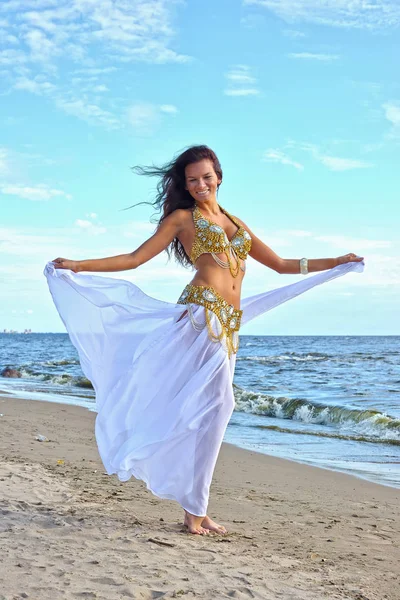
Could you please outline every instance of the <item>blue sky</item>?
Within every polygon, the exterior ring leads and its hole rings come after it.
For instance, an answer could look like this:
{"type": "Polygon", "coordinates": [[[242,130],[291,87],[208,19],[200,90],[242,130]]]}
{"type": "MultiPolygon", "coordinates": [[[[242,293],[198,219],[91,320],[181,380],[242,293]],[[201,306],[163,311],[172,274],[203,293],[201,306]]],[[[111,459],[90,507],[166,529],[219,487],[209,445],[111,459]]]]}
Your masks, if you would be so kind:
{"type": "MultiPolygon", "coordinates": [[[[63,326],[52,304],[42,273],[44,263],[58,255],[80,260],[132,251],[153,231],[150,208],[142,206],[126,212],[120,210],[136,202],[151,199],[155,182],[133,175],[129,167],[135,164],[163,163],[189,144],[206,143],[218,153],[225,174],[219,197],[222,205],[241,218],[284,258],[339,256],[351,251],[366,257],[365,273],[352,274],[318,288],[250,324],[242,333],[276,334],[400,334],[398,299],[400,291],[399,196],[397,171],[400,154],[400,89],[398,72],[400,5],[397,1],[317,0],[201,0],[4,0],[0,6],[0,252],[0,328],[64,331],[63,326]]],[[[192,274],[161,255],[136,271],[113,274],[135,282],[150,295],[174,302],[192,274]]],[[[250,260],[243,291],[246,296],[295,281],[298,276],[281,276],[250,260]]]]}

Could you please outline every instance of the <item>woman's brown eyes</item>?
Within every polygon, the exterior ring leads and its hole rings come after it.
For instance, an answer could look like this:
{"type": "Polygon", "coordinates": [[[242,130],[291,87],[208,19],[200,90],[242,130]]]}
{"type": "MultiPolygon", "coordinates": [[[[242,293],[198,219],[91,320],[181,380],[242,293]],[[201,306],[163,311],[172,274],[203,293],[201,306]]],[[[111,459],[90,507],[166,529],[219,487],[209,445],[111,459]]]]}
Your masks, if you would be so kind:
{"type": "MultiPolygon", "coordinates": [[[[194,183],[198,180],[192,179],[194,180],[188,180],[189,183],[194,183]]],[[[204,179],[209,179],[213,177],[210,174],[209,176],[205,176],[204,179]]]]}

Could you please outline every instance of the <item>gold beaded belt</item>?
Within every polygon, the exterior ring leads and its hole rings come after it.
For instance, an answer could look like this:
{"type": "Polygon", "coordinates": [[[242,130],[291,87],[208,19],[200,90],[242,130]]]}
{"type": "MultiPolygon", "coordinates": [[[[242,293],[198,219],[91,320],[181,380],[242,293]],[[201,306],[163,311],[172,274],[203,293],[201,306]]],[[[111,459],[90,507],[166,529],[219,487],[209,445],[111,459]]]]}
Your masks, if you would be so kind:
{"type": "Polygon", "coordinates": [[[237,352],[239,345],[239,331],[242,314],[241,310],[236,309],[225,300],[214,288],[205,286],[199,286],[188,284],[184,289],[177,303],[188,305],[188,313],[194,328],[199,331],[203,329],[207,326],[209,337],[213,342],[222,342],[225,346],[229,356],[237,352]],[[205,309],[205,322],[201,323],[195,320],[190,304],[202,305],[205,309]],[[220,326],[219,331],[215,332],[213,329],[210,316],[208,310],[216,315],[220,326]]]}

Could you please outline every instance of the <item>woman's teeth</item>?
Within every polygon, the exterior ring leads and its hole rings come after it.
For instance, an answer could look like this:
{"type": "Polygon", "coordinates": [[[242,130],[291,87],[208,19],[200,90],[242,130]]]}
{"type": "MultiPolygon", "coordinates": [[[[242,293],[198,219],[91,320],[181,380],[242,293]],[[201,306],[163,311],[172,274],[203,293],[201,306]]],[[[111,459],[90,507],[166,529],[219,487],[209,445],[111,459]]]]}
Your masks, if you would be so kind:
{"type": "Polygon", "coordinates": [[[198,192],[198,195],[202,196],[208,194],[209,190],[204,190],[206,191],[198,192]]]}

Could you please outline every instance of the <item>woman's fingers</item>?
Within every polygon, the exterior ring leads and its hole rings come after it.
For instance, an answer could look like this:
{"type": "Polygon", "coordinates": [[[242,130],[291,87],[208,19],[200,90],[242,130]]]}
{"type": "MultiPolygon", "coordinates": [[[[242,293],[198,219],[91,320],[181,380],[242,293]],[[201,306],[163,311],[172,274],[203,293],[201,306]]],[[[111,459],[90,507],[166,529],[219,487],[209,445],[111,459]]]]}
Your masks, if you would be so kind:
{"type": "Polygon", "coordinates": [[[62,268],[66,269],[70,268],[70,265],[72,261],[69,260],[61,257],[59,257],[55,259],[51,262],[54,264],[55,268],[62,268]]]}
{"type": "Polygon", "coordinates": [[[360,262],[365,259],[364,258],[353,253],[349,253],[347,254],[339,257],[338,262],[338,264],[344,264],[350,262],[360,262]]]}
{"type": "Polygon", "coordinates": [[[349,254],[350,258],[350,261],[357,261],[359,262],[363,260],[365,258],[352,253],[349,254]]]}
{"type": "Polygon", "coordinates": [[[347,262],[359,262],[363,260],[365,258],[352,253],[350,253],[344,256],[347,258],[347,262]]]}

